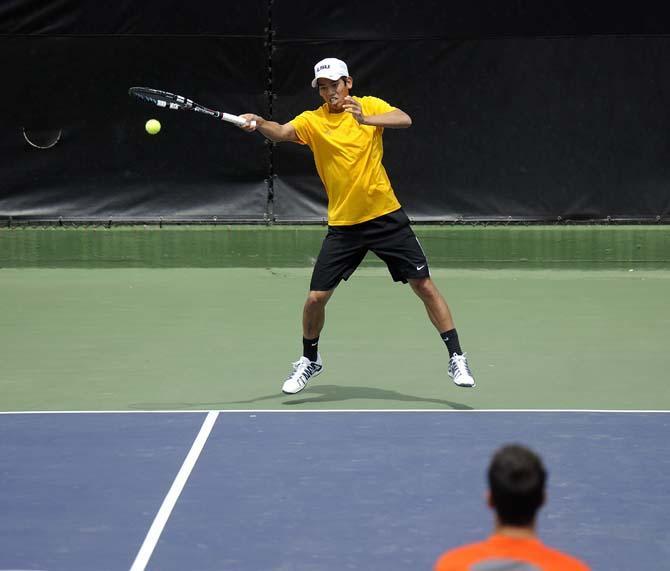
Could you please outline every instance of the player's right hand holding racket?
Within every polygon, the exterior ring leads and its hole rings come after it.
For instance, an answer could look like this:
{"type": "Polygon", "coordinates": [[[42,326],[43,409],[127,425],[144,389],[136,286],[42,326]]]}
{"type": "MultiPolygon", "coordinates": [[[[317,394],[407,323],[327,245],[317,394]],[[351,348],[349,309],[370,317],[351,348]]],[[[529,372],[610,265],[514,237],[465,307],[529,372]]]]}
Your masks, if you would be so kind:
{"type": "Polygon", "coordinates": [[[247,132],[254,132],[258,126],[264,122],[263,118],[255,114],[248,113],[238,116],[246,120],[246,123],[242,125],[239,125],[239,128],[247,132]]]}
{"type": "Polygon", "coordinates": [[[270,140],[276,142],[292,142],[299,143],[300,141],[293,125],[289,122],[282,125],[274,121],[267,120],[258,115],[249,113],[238,116],[246,122],[238,127],[246,132],[252,132],[257,131],[270,140]]]}

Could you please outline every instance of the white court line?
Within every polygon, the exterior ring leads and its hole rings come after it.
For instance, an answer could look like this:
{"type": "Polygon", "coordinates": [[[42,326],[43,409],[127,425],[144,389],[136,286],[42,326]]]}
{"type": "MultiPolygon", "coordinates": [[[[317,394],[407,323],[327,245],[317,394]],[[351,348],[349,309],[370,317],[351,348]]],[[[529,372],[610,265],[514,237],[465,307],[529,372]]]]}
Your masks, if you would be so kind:
{"type": "Polygon", "coordinates": [[[207,415],[195,440],[157,514],[138,553],[129,571],[144,571],[170,515],[208,438],[219,413],[211,411],[207,415]]]}
{"type": "Polygon", "coordinates": [[[289,414],[294,413],[374,413],[378,412],[389,413],[407,413],[424,412],[453,414],[494,413],[600,413],[635,414],[647,413],[654,414],[665,414],[670,413],[669,409],[298,409],[292,410],[286,409],[175,409],[173,410],[54,410],[32,411],[0,411],[0,415],[77,414],[177,414],[230,413],[244,414],[267,413],[289,414]]]}

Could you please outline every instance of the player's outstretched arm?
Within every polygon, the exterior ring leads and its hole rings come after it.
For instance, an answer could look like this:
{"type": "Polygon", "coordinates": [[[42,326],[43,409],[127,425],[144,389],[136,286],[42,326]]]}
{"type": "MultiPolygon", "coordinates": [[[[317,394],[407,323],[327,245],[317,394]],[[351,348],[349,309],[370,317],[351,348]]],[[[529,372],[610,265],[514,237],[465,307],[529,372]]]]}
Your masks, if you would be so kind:
{"type": "Polygon", "coordinates": [[[299,142],[295,129],[291,123],[282,124],[272,121],[268,121],[257,115],[253,114],[243,114],[240,116],[248,121],[245,125],[239,127],[246,132],[251,132],[258,130],[262,135],[271,140],[277,142],[299,142]],[[255,127],[252,125],[255,120],[255,127]]]}

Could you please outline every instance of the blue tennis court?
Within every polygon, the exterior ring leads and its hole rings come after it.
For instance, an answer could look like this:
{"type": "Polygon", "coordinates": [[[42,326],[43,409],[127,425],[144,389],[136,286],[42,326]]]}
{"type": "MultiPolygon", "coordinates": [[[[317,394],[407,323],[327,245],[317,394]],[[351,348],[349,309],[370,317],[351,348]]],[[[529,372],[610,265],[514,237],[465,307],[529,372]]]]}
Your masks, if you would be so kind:
{"type": "Polygon", "coordinates": [[[670,557],[667,481],[670,465],[665,442],[670,428],[670,415],[660,412],[364,411],[240,412],[22,413],[0,415],[1,530],[0,537],[0,569],[59,571],[138,569],[183,570],[243,569],[252,570],[430,569],[441,550],[484,537],[491,530],[491,517],[484,503],[484,474],[491,452],[503,442],[523,442],[540,451],[550,471],[548,505],[541,511],[540,532],[545,542],[583,558],[595,569],[621,570],[661,568],[670,557]],[[149,538],[151,526],[171,492],[174,508],[163,516],[162,526],[149,538]],[[180,469],[199,436],[201,448],[186,475],[180,469]],[[177,474],[182,475],[182,485],[175,490],[177,474]],[[212,432],[202,433],[207,422],[212,432]],[[137,561],[142,547],[145,559],[137,561]]]}

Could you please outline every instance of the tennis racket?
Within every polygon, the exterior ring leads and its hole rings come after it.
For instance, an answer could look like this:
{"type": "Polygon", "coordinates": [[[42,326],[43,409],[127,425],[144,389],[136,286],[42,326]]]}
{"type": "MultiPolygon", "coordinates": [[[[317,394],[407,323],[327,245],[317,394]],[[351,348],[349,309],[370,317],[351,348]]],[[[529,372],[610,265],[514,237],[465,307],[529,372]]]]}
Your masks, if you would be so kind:
{"type": "MultiPolygon", "coordinates": [[[[143,87],[131,87],[129,90],[129,95],[154,104],[160,107],[173,110],[188,110],[202,113],[221,120],[240,126],[248,124],[246,120],[238,116],[210,109],[193,101],[193,100],[169,92],[143,87]]],[[[255,127],[255,121],[252,121],[250,126],[255,127]]]]}

